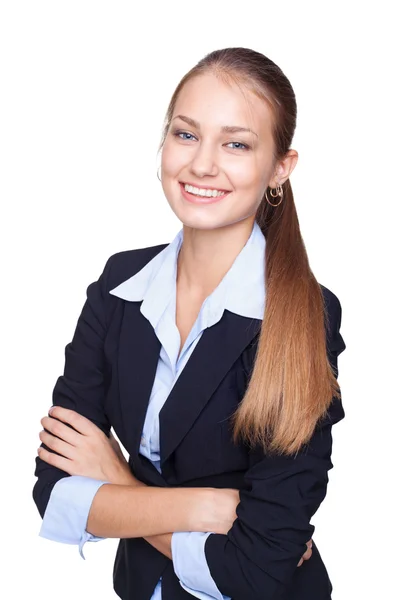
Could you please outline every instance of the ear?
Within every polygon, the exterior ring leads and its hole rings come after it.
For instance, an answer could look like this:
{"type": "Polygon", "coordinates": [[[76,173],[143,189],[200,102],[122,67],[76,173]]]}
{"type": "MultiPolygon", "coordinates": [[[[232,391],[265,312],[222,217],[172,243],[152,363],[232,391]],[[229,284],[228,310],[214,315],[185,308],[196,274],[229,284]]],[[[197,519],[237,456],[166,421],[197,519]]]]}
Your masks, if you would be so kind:
{"type": "Polygon", "coordinates": [[[276,188],[278,184],[282,185],[290,176],[296,165],[298,160],[298,153],[296,150],[290,149],[287,153],[284,158],[278,161],[273,175],[269,183],[269,188],[276,188]]]}

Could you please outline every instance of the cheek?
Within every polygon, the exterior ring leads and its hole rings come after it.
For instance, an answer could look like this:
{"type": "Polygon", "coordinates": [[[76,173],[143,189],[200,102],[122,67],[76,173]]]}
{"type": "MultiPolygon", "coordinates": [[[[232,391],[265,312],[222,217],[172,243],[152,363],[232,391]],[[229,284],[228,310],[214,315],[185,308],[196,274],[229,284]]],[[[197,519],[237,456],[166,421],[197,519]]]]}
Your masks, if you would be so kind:
{"type": "Polygon", "coordinates": [[[238,161],[232,174],[232,181],[234,182],[236,189],[241,190],[245,193],[247,192],[258,197],[262,196],[270,179],[273,170],[271,165],[272,161],[270,155],[258,154],[256,153],[251,156],[247,156],[248,160],[244,160],[238,161]]]}
{"type": "Polygon", "coordinates": [[[239,161],[236,165],[232,165],[229,171],[231,180],[234,186],[237,191],[253,191],[259,188],[261,183],[263,174],[260,171],[252,161],[239,161]]]}
{"type": "Polygon", "coordinates": [[[162,151],[162,156],[161,165],[163,176],[176,175],[184,164],[184,157],[182,151],[180,151],[178,146],[171,141],[167,140],[162,151]]]}

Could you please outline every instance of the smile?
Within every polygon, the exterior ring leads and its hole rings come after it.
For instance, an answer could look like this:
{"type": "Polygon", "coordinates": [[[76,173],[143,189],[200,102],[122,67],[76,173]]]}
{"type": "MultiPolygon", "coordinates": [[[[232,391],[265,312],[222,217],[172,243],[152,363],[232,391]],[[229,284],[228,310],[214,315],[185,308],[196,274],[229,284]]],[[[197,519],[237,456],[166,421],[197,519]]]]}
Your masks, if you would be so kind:
{"type": "Polygon", "coordinates": [[[200,204],[209,204],[217,202],[221,200],[227,196],[231,192],[212,189],[198,188],[194,186],[188,184],[184,184],[180,182],[180,187],[184,198],[190,202],[200,204]]]}
{"type": "Polygon", "coordinates": [[[194,195],[206,197],[212,197],[221,196],[225,194],[225,192],[215,189],[210,189],[198,188],[188,184],[184,184],[184,189],[188,192],[194,195]]]}

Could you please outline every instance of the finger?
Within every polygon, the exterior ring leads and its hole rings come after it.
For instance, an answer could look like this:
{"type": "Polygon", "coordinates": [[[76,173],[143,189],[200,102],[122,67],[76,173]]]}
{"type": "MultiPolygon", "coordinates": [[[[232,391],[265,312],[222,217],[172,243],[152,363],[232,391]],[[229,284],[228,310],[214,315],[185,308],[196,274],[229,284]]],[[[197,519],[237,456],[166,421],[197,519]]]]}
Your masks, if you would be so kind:
{"type": "Polygon", "coordinates": [[[49,464],[66,472],[70,475],[79,475],[79,473],[75,472],[74,465],[73,461],[53,453],[49,451],[42,447],[38,448],[38,455],[40,459],[49,464]]]}
{"type": "Polygon", "coordinates": [[[57,436],[59,438],[72,445],[76,446],[79,442],[79,437],[82,435],[73,429],[55,418],[49,417],[45,417],[40,420],[43,428],[50,432],[53,436],[57,436]]]}
{"type": "Polygon", "coordinates": [[[303,554],[302,559],[304,560],[308,560],[312,555],[312,551],[311,546],[312,542],[310,539],[306,544],[307,548],[306,552],[303,554]]]}
{"type": "Polygon", "coordinates": [[[96,431],[101,431],[94,423],[82,415],[77,412],[73,410],[58,406],[52,406],[49,412],[52,417],[60,420],[72,426],[75,430],[84,435],[92,435],[96,431]]]}
{"type": "Polygon", "coordinates": [[[301,566],[303,562],[303,558],[301,558],[297,566],[297,567],[301,566]]]}
{"type": "Polygon", "coordinates": [[[312,549],[308,549],[305,554],[304,554],[302,558],[305,560],[309,560],[310,557],[311,559],[312,553],[312,549]]]}
{"type": "Polygon", "coordinates": [[[42,431],[39,433],[39,437],[43,444],[44,444],[49,448],[54,451],[66,458],[70,459],[74,458],[76,452],[75,447],[68,443],[56,437],[45,431],[42,431]]]}

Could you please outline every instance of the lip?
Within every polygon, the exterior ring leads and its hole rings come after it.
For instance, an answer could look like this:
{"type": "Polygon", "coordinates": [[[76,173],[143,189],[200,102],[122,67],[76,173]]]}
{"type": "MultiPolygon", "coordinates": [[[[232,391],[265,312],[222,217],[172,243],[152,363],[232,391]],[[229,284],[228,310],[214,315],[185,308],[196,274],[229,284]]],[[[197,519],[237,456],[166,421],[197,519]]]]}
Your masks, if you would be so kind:
{"type": "MultiPolygon", "coordinates": [[[[202,197],[191,194],[184,189],[184,183],[180,182],[179,183],[183,197],[190,202],[196,204],[200,204],[200,205],[216,203],[224,199],[230,192],[226,191],[223,195],[214,197],[213,196],[209,197],[202,197]]],[[[216,188],[205,188],[204,185],[202,189],[218,189],[216,188]]],[[[188,184],[191,185],[193,184],[188,184]]],[[[199,186],[194,186],[197,187],[199,186]]],[[[222,191],[224,190],[219,190],[222,191]]]]}

